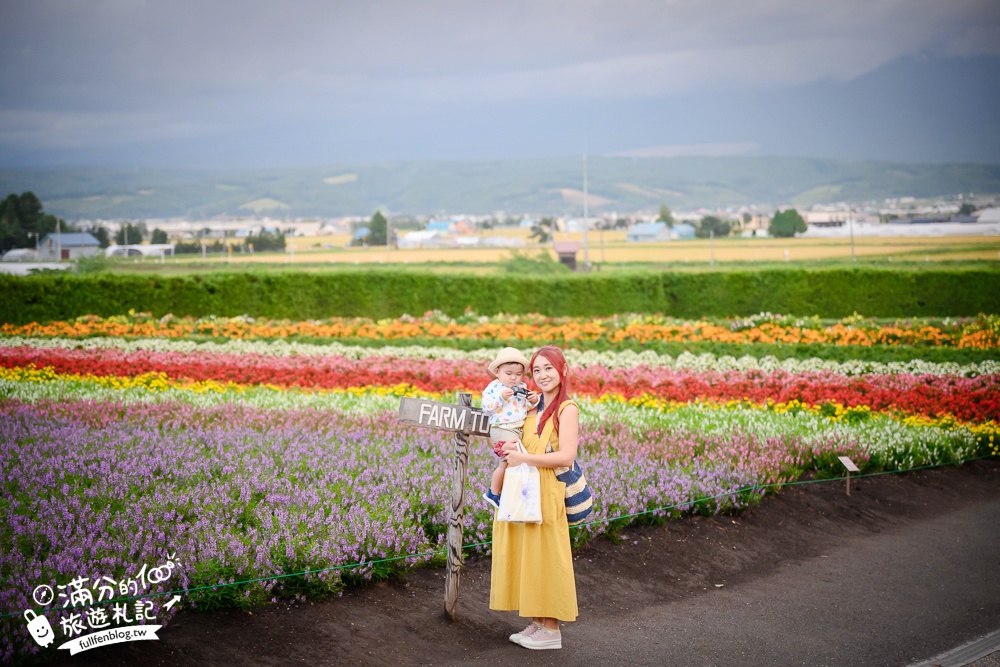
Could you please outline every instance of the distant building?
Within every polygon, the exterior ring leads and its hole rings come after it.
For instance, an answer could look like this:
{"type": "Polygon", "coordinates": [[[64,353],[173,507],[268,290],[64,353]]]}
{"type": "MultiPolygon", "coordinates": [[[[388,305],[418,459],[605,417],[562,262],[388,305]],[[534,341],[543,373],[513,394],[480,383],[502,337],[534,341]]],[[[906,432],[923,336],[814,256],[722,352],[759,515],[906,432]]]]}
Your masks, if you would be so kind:
{"type": "MultiPolygon", "coordinates": [[[[665,223],[661,222],[639,223],[626,233],[626,240],[629,242],[647,242],[668,241],[674,238],[672,231],[665,223]]],[[[691,227],[692,239],[694,229],[691,227]]]]}
{"type": "Polygon", "coordinates": [[[441,232],[439,233],[445,234],[452,231],[452,223],[444,220],[431,220],[427,226],[426,231],[441,232]]]}
{"type": "Polygon", "coordinates": [[[16,248],[10,250],[3,254],[2,261],[37,261],[39,257],[38,251],[33,248],[16,248]]]}
{"type": "Polygon", "coordinates": [[[74,233],[57,234],[53,233],[48,234],[40,240],[38,258],[42,261],[56,261],[60,259],[68,260],[97,255],[100,250],[100,243],[94,236],[88,233],[74,233]]]}
{"type": "Polygon", "coordinates": [[[109,257],[147,257],[145,256],[159,257],[167,255],[173,255],[175,244],[171,243],[165,244],[144,244],[112,245],[105,249],[104,254],[109,257]]]}
{"type": "Polygon", "coordinates": [[[804,221],[809,225],[820,228],[825,227],[841,227],[846,223],[848,213],[844,211],[810,211],[803,214],[804,221]]]}
{"type": "Polygon", "coordinates": [[[406,249],[430,247],[441,247],[443,244],[443,239],[440,232],[429,230],[422,230],[405,233],[398,238],[398,248],[402,249],[406,249]]]}
{"type": "Polygon", "coordinates": [[[689,240],[695,238],[695,228],[693,225],[686,223],[675,224],[670,231],[670,237],[674,240],[689,240]]]}

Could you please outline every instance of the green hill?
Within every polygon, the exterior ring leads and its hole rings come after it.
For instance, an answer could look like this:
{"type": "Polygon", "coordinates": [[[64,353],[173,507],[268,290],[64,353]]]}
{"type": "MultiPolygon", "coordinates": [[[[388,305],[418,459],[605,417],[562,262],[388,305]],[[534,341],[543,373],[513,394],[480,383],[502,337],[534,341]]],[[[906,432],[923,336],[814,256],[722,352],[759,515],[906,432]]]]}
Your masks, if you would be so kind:
{"type": "MultiPolygon", "coordinates": [[[[278,217],[368,215],[379,206],[404,214],[518,212],[579,215],[582,166],[578,157],[527,160],[375,163],[320,167],[256,170],[65,169],[0,169],[0,195],[31,190],[43,201],[46,210],[68,219],[95,218],[209,217],[219,215],[267,215],[278,217]]],[[[783,157],[703,157],[647,158],[591,157],[589,171],[592,209],[622,211],[653,209],[663,202],[676,209],[750,204],[792,204],[804,207],[818,202],[880,200],[890,197],[930,197],[963,192],[1000,193],[1000,166],[961,164],[944,165],[855,162],[783,157]]]]}

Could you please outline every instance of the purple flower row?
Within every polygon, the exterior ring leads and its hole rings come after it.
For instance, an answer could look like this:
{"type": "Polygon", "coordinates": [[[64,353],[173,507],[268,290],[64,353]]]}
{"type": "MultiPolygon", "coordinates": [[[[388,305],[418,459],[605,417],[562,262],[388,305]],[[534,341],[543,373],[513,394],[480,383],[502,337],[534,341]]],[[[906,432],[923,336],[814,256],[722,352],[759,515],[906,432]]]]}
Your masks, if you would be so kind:
{"type": "MultiPolygon", "coordinates": [[[[0,399],[0,580],[0,613],[18,615],[0,622],[0,660],[38,650],[28,637],[20,613],[35,606],[31,593],[40,583],[55,587],[77,577],[126,576],[175,554],[174,577],[158,588],[165,591],[362,563],[362,567],[310,576],[232,586],[233,597],[210,591],[183,595],[185,605],[254,604],[281,594],[341,591],[345,571],[353,578],[367,578],[430,560],[427,552],[442,548],[448,511],[454,436],[448,433],[397,427],[394,415],[352,416],[314,410],[259,410],[235,403],[204,409],[181,403],[120,404],[89,401],[25,403],[0,399]],[[390,564],[377,561],[411,555],[408,559],[390,564]]],[[[764,481],[760,464],[703,455],[672,463],[667,453],[688,435],[663,432],[658,442],[642,450],[629,446],[629,430],[613,427],[582,433],[581,461],[597,501],[592,521],[579,535],[599,534],[613,518],[660,508],[658,516],[735,507],[752,500],[752,494],[731,494],[764,481]],[[716,498],[711,503],[692,505],[697,498],[716,498]]],[[[486,443],[472,440],[464,543],[489,542],[492,516],[478,497],[497,461],[486,443]]],[[[724,447],[728,436],[702,441],[704,453],[724,447]]],[[[56,627],[58,612],[47,613],[56,627]]]]}

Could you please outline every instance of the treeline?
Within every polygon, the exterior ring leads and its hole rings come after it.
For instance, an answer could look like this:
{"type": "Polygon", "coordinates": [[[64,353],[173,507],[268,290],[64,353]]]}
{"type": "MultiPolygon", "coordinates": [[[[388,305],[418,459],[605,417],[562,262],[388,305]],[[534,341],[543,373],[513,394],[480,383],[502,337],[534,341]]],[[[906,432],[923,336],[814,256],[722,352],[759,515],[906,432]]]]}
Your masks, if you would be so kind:
{"type": "Polygon", "coordinates": [[[700,273],[670,273],[507,276],[501,281],[490,275],[437,274],[414,271],[348,271],[325,273],[228,273],[174,276],[128,274],[0,276],[0,321],[18,324],[68,319],[87,314],[110,316],[136,309],[157,315],[226,316],[246,315],[299,320],[337,316],[382,318],[421,313],[436,309],[456,316],[469,307],[481,313],[541,313],[552,316],[608,316],[619,313],[659,313],[687,318],[706,316],[746,316],[763,311],[837,318],[857,312],[888,317],[931,316],[961,316],[1000,312],[1000,271],[981,270],[923,271],[853,268],[816,270],[786,269],[700,273]]]}

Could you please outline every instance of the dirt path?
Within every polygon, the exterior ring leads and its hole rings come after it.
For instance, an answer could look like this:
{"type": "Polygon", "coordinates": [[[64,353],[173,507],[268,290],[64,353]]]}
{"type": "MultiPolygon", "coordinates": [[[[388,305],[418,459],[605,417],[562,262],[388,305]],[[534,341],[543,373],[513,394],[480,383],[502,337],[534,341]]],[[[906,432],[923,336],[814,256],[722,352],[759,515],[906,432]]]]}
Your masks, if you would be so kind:
{"type": "Polygon", "coordinates": [[[563,651],[531,652],[509,643],[505,636],[524,625],[514,614],[488,611],[489,560],[469,561],[462,580],[458,623],[443,620],[443,570],[416,571],[400,582],[382,583],[332,601],[293,607],[277,605],[252,612],[183,613],[153,642],[136,642],[62,658],[58,665],[158,665],[411,665],[508,664],[761,665],[910,665],[1000,629],[1000,462],[992,461],[951,468],[854,480],[850,499],[841,482],[794,486],[741,515],[686,519],[661,527],[626,529],[619,545],[602,538],[575,552],[581,618],[563,627],[563,651]]]}

